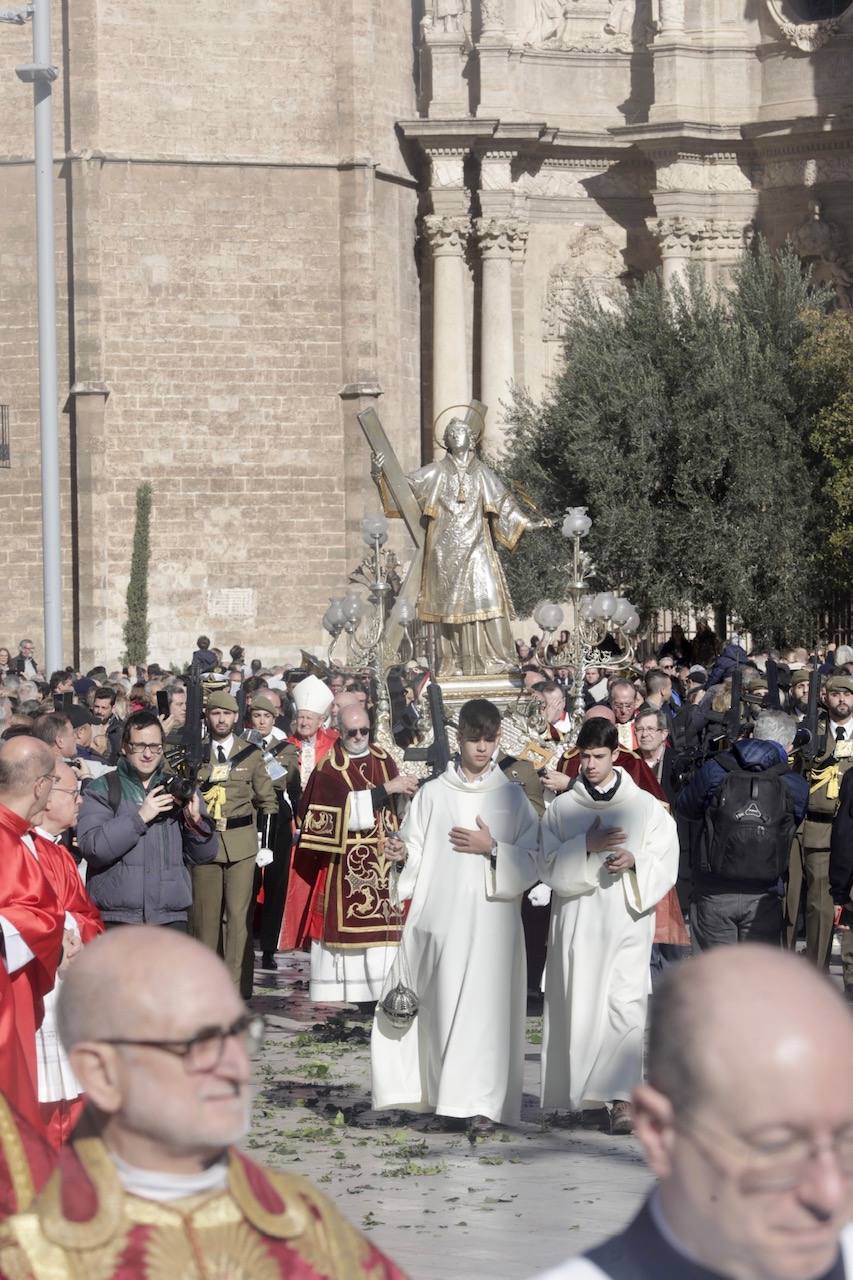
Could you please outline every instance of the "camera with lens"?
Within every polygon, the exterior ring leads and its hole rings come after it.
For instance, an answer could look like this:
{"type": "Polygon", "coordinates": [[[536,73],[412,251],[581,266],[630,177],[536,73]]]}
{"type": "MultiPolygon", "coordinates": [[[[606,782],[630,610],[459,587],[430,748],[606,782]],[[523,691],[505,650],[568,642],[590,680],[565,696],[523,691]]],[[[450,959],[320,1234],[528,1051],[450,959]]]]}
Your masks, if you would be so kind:
{"type": "Polygon", "coordinates": [[[178,804],[185,805],[191,800],[195,790],[195,785],[192,779],[186,778],[173,774],[168,777],[163,784],[165,793],[173,797],[178,804]]]}

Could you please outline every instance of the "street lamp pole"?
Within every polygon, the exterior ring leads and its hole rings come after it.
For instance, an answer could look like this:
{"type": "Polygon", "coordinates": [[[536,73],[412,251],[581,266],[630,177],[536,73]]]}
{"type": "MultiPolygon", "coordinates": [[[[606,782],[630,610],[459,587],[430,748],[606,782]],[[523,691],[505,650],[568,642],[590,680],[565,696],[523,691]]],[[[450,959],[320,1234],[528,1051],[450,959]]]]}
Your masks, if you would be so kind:
{"type": "Polygon", "coordinates": [[[33,85],[34,107],[34,158],[35,180],[38,301],[38,335],[43,557],[44,659],[46,671],[59,669],[63,659],[59,436],[58,429],[58,401],[53,174],[52,87],[58,71],[51,63],[50,0],[34,0],[26,10],[18,11],[25,18],[31,15],[33,26],[33,62],[16,68],[19,79],[33,85]]]}

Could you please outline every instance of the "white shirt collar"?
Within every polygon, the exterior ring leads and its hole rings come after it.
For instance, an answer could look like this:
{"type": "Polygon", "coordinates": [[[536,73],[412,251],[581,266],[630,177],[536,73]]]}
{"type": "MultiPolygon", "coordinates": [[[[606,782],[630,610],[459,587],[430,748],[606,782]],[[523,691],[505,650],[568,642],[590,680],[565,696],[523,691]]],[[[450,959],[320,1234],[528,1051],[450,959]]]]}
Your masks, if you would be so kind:
{"type": "Polygon", "coordinates": [[[456,775],[465,785],[475,787],[480,785],[495,772],[494,771],[498,766],[497,758],[495,755],[488,765],[480,775],[474,779],[469,779],[463,770],[461,763],[461,759],[458,755],[454,762],[456,775]]]}
{"type": "Polygon", "coordinates": [[[843,724],[835,722],[831,720],[829,722],[830,731],[832,738],[838,740],[836,737],[836,731],[840,728],[844,730],[844,740],[847,741],[853,739],[853,716],[843,724]]]}
{"type": "Polygon", "coordinates": [[[140,1169],[130,1165],[110,1150],[110,1156],[116,1168],[123,1189],[129,1194],[151,1201],[166,1202],[223,1190],[227,1186],[228,1165],[227,1158],[223,1157],[209,1168],[197,1174],[180,1175],[140,1169]]]}
{"type": "Polygon", "coordinates": [[[227,739],[221,740],[211,739],[211,753],[213,761],[217,761],[219,757],[219,748],[221,747],[225,753],[226,759],[229,755],[234,741],[234,736],[232,732],[227,739]]]}

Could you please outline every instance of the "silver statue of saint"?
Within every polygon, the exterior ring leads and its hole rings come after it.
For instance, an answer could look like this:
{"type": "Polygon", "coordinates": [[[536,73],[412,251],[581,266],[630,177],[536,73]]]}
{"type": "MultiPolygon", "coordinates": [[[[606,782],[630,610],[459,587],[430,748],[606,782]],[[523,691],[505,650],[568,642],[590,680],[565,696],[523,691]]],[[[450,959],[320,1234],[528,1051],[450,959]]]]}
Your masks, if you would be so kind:
{"type": "MultiPolygon", "coordinates": [[[[417,606],[419,620],[435,624],[437,675],[441,677],[501,674],[518,665],[509,620],[515,615],[495,544],[513,549],[526,529],[550,526],[550,521],[534,521],[522,508],[494,471],[477,454],[478,431],[461,418],[452,418],[443,435],[446,455],[409,475],[410,485],[427,523],[422,574],[417,606]]],[[[374,479],[380,482],[384,457],[375,454],[372,468],[374,479]]]]}

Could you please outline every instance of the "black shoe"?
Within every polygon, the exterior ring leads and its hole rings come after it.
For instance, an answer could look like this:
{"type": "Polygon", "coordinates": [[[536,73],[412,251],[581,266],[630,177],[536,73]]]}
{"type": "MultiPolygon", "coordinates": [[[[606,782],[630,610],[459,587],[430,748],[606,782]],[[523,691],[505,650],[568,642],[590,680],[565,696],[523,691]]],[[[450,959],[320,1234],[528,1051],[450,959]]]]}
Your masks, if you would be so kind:
{"type": "Polygon", "coordinates": [[[483,1138],[488,1137],[494,1134],[496,1129],[495,1123],[489,1118],[483,1115],[479,1115],[469,1118],[467,1126],[468,1135],[470,1140],[474,1141],[478,1138],[483,1138]]]}
{"type": "Polygon", "coordinates": [[[626,1100],[617,1100],[612,1103],[610,1111],[610,1134],[615,1135],[629,1135],[633,1133],[632,1105],[626,1100]]]}
{"type": "Polygon", "coordinates": [[[277,971],[277,964],[275,958],[275,953],[271,951],[264,951],[262,954],[261,965],[260,967],[265,970],[277,971]]]}

